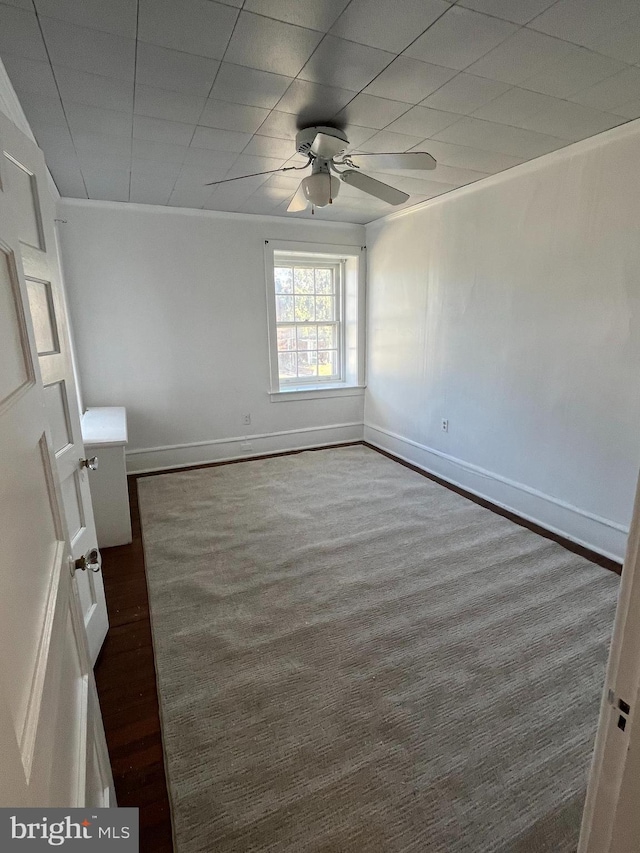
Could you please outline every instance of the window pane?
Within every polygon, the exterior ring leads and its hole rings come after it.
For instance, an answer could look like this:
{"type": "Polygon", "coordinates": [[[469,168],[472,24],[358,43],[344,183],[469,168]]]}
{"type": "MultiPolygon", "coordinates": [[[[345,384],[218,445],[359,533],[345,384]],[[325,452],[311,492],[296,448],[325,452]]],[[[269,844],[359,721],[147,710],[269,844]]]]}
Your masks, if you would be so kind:
{"type": "Polygon", "coordinates": [[[279,352],[286,351],[291,351],[296,349],[296,332],[295,327],[281,327],[277,329],[277,347],[279,352]]]}
{"type": "Polygon", "coordinates": [[[311,268],[295,268],[294,273],[294,285],[295,293],[312,294],[314,291],[314,270],[311,268]]]}
{"type": "Polygon", "coordinates": [[[294,297],[292,296],[276,295],[276,322],[292,322],[294,319],[294,297]]]}
{"type": "Polygon", "coordinates": [[[337,373],[337,354],[335,350],[333,351],[318,352],[318,376],[335,376],[337,373]]]}
{"type": "Polygon", "coordinates": [[[317,330],[315,326],[297,326],[297,349],[300,351],[313,350],[317,350],[317,330]]]}
{"type": "Polygon", "coordinates": [[[305,322],[314,321],[314,299],[313,295],[295,295],[295,321],[304,323],[305,322]]]}
{"type": "Polygon", "coordinates": [[[275,293],[291,294],[293,291],[293,271],[291,268],[283,267],[275,267],[274,271],[275,285],[275,293]]]}
{"type": "Polygon", "coordinates": [[[296,370],[296,353],[278,353],[279,377],[281,379],[287,379],[296,378],[297,375],[296,370]]]}
{"type": "Polygon", "coordinates": [[[318,349],[335,349],[337,345],[336,342],[336,328],[332,325],[320,325],[317,327],[318,333],[318,349]]]}
{"type": "Polygon", "coordinates": [[[315,283],[316,293],[321,294],[334,294],[334,278],[331,270],[327,269],[315,269],[315,283]]]}
{"type": "Polygon", "coordinates": [[[333,320],[335,319],[335,298],[330,296],[317,296],[315,299],[316,320],[320,321],[333,320]]]}
{"type": "Polygon", "coordinates": [[[298,376],[302,378],[317,375],[317,351],[312,351],[308,352],[298,352],[298,376]]]}

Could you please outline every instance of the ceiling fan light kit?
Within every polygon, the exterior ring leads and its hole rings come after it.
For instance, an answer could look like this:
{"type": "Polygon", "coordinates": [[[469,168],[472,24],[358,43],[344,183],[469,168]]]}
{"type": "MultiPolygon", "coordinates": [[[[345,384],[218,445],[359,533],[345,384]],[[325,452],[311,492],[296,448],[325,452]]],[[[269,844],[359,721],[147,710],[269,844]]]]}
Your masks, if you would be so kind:
{"type": "MultiPolygon", "coordinates": [[[[326,126],[313,126],[299,131],[296,137],[296,153],[308,157],[308,162],[302,166],[290,166],[264,172],[259,175],[305,169],[311,166],[313,174],[303,178],[286,211],[299,212],[310,206],[313,214],[315,208],[332,204],[338,195],[341,181],[365,193],[394,206],[402,204],[410,198],[409,194],[374,178],[361,171],[362,164],[374,169],[405,170],[433,170],[436,166],[436,160],[426,152],[367,154],[348,154],[349,140],[342,130],[326,126]]],[[[253,176],[247,175],[210,183],[211,186],[253,176]]]]}

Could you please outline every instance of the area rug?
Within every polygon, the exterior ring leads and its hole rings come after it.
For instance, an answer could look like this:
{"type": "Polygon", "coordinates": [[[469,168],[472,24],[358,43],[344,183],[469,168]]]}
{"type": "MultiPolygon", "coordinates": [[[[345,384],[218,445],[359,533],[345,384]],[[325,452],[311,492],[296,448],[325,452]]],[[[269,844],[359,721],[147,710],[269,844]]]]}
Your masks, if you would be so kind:
{"type": "Polygon", "coordinates": [[[138,479],[164,741],[177,853],[542,853],[575,853],[618,589],[617,576],[363,446],[351,446],[138,479]]]}

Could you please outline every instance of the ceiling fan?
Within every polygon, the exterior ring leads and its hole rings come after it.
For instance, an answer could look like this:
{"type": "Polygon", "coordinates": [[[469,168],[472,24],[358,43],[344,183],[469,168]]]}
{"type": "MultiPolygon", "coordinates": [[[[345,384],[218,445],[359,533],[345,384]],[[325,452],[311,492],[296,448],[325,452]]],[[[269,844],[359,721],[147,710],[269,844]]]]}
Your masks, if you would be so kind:
{"type": "Polygon", "coordinates": [[[296,152],[308,158],[308,162],[301,166],[291,166],[214,182],[206,185],[211,186],[266,174],[311,168],[311,175],[303,178],[286,211],[299,212],[310,206],[313,212],[315,207],[325,207],[336,199],[342,182],[392,205],[402,204],[410,198],[409,194],[371,177],[360,170],[363,165],[375,170],[434,170],[437,161],[427,152],[364,154],[346,154],[349,143],[344,131],[332,127],[314,126],[298,131],[296,138],[296,152]]]}

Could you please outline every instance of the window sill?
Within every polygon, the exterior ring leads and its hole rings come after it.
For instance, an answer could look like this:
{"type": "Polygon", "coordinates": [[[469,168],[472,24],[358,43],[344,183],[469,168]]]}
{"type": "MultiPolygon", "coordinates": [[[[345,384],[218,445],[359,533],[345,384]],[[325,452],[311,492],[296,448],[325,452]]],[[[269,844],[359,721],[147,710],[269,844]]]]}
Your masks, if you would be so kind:
{"type": "Polygon", "coordinates": [[[360,397],[364,395],[365,386],[357,386],[351,385],[338,384],[327,386],[292,386],[291,388],[270,393],[270,398],[271,402],[284,402],[330,398],[339,397],[360,397]]]}

